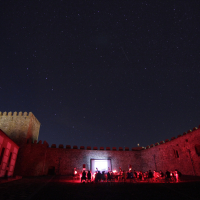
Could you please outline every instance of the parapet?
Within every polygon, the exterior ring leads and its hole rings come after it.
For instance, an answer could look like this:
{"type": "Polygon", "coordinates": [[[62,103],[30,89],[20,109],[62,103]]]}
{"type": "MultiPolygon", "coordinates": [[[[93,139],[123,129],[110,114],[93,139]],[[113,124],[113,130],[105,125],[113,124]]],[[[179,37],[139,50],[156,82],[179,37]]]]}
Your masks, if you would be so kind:
{"type": "Polygon", "coordinates": [[[66,145],[66,149],[71,149],[71,145],[66,145]]]}
{"type": "Polygon", "coordinates": [[[131,151],[137,151],[144,150],[146,148],[144,147],[135,147],[131,149],[133,150],[131,151]]]}
{"type": "MultiPolygon", "coordinates": [[[[33,143],[32,139],[27,139],[26,142],[26,144],[30,144],[39,145],[44,145],[48,147],[49,147],[49,144],[45,141],[44,140],[42,144],[42,140],[39,141],[35,140],[34,141],[33,143]]],[[[54,144],[51,146],[55,146],[51,148],[56,148],[56,145],[54,144]]]]}
{"type": "Polygon", "coordinates": [[[177,138],[180,137],[182,137],[182,135],[178,135],[177,138]]]}
{"type": "Polygon", "coordinates": [[[13,112],[13,115],[11,111],[7,113],[8,112],[3,112],[3,114],[0,110],[0,116],[26,116],[24,117],[29,116],[33,115],[32,114],[32,112],[29,112],[29,114],[26,112],[24,112],[24,113],[20,111],[19,113],[15,112],[17,111],[13,112]]]}
{"type": "Polygon", "coordinates": [[[86,148],[84,146],[80,146],[80,149],[84,150],[86,148]]]}
{"type": "Polygon", "coordinates": [[[51,147],[52,148],[56,148],[56,144],[52,144],[51,147]]]}
{"type": "MultiPolygon", "coordinates": [[[[169,142],[171,142],[169,141],[171,140],[167,139],[164,141],[160,141],[160,143],[156,142],[158,143],[155,143],[155,145],[153,144],[146,146],[146,149],[151,148],[155,146],[157,146],[161,144],[163,144],[169,142]]],[[[179,134],[177,137],[178,138],[179,138],[187,134],[193,133],[192,132],[197,130],[198,129],[200,129],[200,125],[197,127],[199,128],[195,127],[191,130],[191,129],[186,132],[182,133],[184,134],[182,135],[179,134]]],[[[175,137],[173,137],[172,136],[171,141],[174,140],[177,138],[175,137]]]]}
{"type": "Polygon", "coordinates": [[[129,151],[129,148],[127,147],[125,147],[125,151],[129,151]]]}
{"type": "Polygon", "coordinates": [[[100,147],[100,150],[104,150],[104,147],[100,147]]]}
{"type": "Polygon", "coordinates": [[[175,137],[173,137],[172,136],[171,141],[175,139],[175,137]]]}
{"type": "Polygon", "coordinates": [[[123,148],[121,147],[119,147],[119,151],[123,151],[123,148]]]}

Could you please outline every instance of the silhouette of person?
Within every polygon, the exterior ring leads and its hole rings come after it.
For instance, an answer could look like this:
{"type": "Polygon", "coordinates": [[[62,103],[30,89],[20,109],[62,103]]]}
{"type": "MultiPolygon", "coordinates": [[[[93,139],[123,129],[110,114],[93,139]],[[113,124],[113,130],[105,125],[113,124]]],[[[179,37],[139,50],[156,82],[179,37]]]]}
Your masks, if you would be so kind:
{"type": "Polygon", "coordinates": [[[109,171],[107,174],[107,182],[110,181],[111,181],[111,175],[109,171]]]}
{"type": "Polygon", "coordinates": [[[168,183],[171,179],[170,174],[171,173],[167,170],[165,174],[166,174],[166,181],[168,181],[168,183]]]}
{"type": "Polygon", "coordinates": [[[87,174],[88,181],[92,182],[91,181],[91,172],[89,170],[87,174]]]}
{"type": "Polygon", "coordinates": [[[97,175],[97,179],[99,183],[101,180],[101,175],[100,171],[98,171],[97,175]]]}
{"type": "Polygon", "coordinates": [[[81,183],[83,179],[84,180],[86,181],[86,174],[85,169],[82,173],[81,181],[81,183]]]}

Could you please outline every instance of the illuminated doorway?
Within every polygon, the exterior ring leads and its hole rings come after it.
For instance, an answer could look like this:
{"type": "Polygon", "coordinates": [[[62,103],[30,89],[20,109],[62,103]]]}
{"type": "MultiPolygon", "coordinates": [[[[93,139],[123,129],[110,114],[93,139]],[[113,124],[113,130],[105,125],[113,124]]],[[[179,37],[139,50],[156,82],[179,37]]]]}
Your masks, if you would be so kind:
{"type": "Polygon", "coordinates": [[[94,173],[98,168],[98,172],[99,170],[102,174],[103,170],[106,174],[107,172],[112,170],[111,163],[111,159],[105,159],[107,160],[103,159],[92,159],[90,160],[90,164],[91,168],[90,166],[91,173],[94,173]]]}

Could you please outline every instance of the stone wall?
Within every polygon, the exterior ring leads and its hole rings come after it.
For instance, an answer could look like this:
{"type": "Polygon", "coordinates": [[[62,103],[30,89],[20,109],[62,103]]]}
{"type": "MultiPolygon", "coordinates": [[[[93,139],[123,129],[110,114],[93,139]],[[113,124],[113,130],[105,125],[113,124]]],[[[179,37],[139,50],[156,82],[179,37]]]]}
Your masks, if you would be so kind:
{"type": "Polygon", "coordinates": [[[27,112],[21,113],[23,112],[16,113],[18,112],[14,112],[12,115],[12,112],[3,112],[5,113],[0,112],[0,129],[8,135],[17,145],[21,146],[26,140],[27,139],[32,139],[32,141],[37,140],[39,135],[40,123],[33,114],[32,112],[29,112],[29,115],[27,112]]]}
{"type": "Polygon", "coordinates": [[[80,172],[85,164],[88,171],[90,168],[90,159],[111,159],[112,169],[119,171],[119,166],[124,170],[128,170],[128,166],[132,164],[132,169],[137,171],[142,170],[143,172],[149,170],[164,171],[168,170],[172,171],[176,169],[180,171],[182,174],[189,175],[195,175],[200,176],[200,126],[183,134],[178,136],[177,138],[173,137],[169,140],[162,141],[151,145],[145,148],[134,148],[130,150],[127,148],[124,149],[119,146],[119,149],[106,147],[106,148],[100,146],[99,151],[97,147],[88,147],[86,148],[82,146],[78,149],[76,145],[72,149],[70,145],[65,146],[61,144],[57,149],[55,144],[50,147],[46,141],[42,145],[42,141],[37,142],[39,134],[40,124],[39,122],[31,112],[29,114],[20,112],[9,113],[5,112],[4,113],[0,112],[0,127],[14,142],[20,146],[16,166],[15,174],[18,175],[31,176],[46,175],[50,169],[54,168],[56,174],[67,175],[73,174],[74,167],[80,172]]]}
{"type": "Polygon", "coordinates": [[[140,170],[142,166],[141,165],[141,151],[136,151],[138,150],[133,151],[115,150],[96,150],[80,149],[76,149],[63,148],[63,145],[60,145],[61,148],[55,148],[55,144],[50,148],[46,142],[42,143],[41,142],[33,144],[30,143],[22,147],[19,153],[16,168],[15,175],[30,176],[47,175],[49,170],[53,167],[55,167],[55,173],[61,175],[72,175],[75,167],[80,173],[83,168],[83,164],[87,165],[86,166],[86,170],[90,170],[90,159],[111,159],[112,170],[116,170],[119,171],[119,167],[125,170],[128,170],[128,166],[132,164],[132,168],[136,170],[140,170]]]}
{"type": "Polygon", "coordinates": [[[50,168],[55,168],[55,174],[66,175],[72,175],[75,167],[81,173],[84,163],[86,166],[86,170],[90,170],[90,159],[111,159],[112,170],[117,170],[118,172],[120,167],[124,170],[128,170],[128,166],[131,165],[133,170],[142,171],[154,170],[158,171],[161,170],[164,172],[167,170],[174,171],[175,169],[179,170],[182,174],[189,175],[195,175],[200,176],[200,129],[194,128],[193,130],[178,136],[177,138],[173,137],[169,140],[162,141],[145,149],[133,148],[132,150],[120,148],[118,150],[115,148],[108,148],[104,149],[103,147],[90,149],[91,147],[86,148],[82,146],[78,149],[78,147],[74,146],[66,145],[66,149],[62,143],[57,149],[55,144],[50,147],[46,141],[42,144],[42,140],[37,143],[37,140],[33,145],[32,141],[22,147],[19,152],[16,171],[17,175],[32,176],[47,175],[50,168]]]}
{"type": "Polygon", "coordinates": [[[157,170],[155,171],[161,170],[165,172],[167,170],[174,171],[175,169],[179,170],[182,174],[191,175],[195,175],[200,176],[200,149],[198,149],[200,145],[200,126],[199,129],[195,128],[194,127],[193,131],[189,130],[188,132],[178,136],[177,138],[173,137],[172,136],[171,141],[167,140],[166,140],[165,144],[162,140],[161,144],[151,145],[152,147],[142,151],[141,161],[142,169],[143,171],[152,170],[157,170]]]}
{"type": "Polygon", "coordinates": [[[17,157],[19,147],[1,130],[0,131],[0,178],[3,177],[9,177],[13,176],[14,168],[15,170],[15,165],[17,157]]]}

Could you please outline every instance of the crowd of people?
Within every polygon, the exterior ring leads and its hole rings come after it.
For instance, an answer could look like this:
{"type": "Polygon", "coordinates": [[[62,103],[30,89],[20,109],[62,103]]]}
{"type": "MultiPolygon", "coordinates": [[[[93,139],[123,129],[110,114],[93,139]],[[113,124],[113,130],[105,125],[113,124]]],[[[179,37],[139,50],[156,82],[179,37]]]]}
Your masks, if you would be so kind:
{"type": "Polygon", "coordinates": [[[85,170],[83,170],[81,179],[81,183],[83,180],[85,183],[86,179],[88,182],[94,181],[95,182],[100,182],[105,181],[109,182],[114,181],[121,181],[125,182],[129,180],[131,182],[139,182],[143,181],[154,182],[163,182],[161,181],[168,182],[179,182],[181,174],[178,170],[172,171],[171,172],[167,170],[164,174],[162,171],[156,172],[158,171],[153,171],[153,172],[150,170],[145,172],[139,171],[135,171],[130,170],[126,172],[127,171],[122,171],[121,168],[119,173],[115,172],[110,172],[109,170],[106,174],[104,170],[102,173],[100,171],[96,171],[93,176],[94,177],[92,181],[92,175],[90,171],[87,171],[87,175],[85,170]]]}

